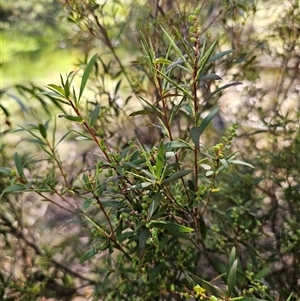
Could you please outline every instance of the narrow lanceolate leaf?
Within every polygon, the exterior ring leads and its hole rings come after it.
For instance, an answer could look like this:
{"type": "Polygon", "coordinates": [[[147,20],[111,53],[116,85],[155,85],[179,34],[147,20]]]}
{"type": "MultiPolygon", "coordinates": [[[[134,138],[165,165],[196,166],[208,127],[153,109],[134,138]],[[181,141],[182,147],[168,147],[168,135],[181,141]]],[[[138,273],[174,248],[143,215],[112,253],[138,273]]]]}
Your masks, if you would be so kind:
{"type": "Polygon", "coordinates": [[[150,186],[151,185],[153,184],[149,182],[142,182],[144,183],[139,183],[131,186],[131,187],[128,188],[128,190],[134,190],[132,189],[136,190],[135,189],[137,190],[146,188],[150,186]]]}
{"type": "Polygon", "coordinates": [[[224,159],[220,159],[220,162],[225,169],[228,170],[229,166],[228,167],[228,162],[224,159]]]}
{"type": "Polygon", "coordinates": [[[237,300],[242,301],[267,301],[269,300],[263,299],[252,297],[245,297],[237,300]]]}
{"type": "Polygon", "coordinates": [[[254,279],[260,279],[267,275],[269,272],[270,271],[269,268],[265,268],[261,270],[254,276],[254,279]]]}
{"type": "Polygon", "coordinates": [[[238,259],[236,259],[233,263],[231,267],[228,275],[227,276],[227,281],[228,293],[228,297],[230,297],[231,296],[233,292],[235,287],[236,277],[238,261],[238,259]]]}
{"type": "Polygon", "coordinates": [[[98,252],[95,248],[93,248],[89,250],[81,257],[79,262],[80,264],[91,258],[95,256],[98,252]]]}
{"type": "Polygon", "coordinates": [[[206,97],[206,101],[212,97],[214,95],[225,89],[229,88],[230,87],[242,84],[241,82],[235,82],[233,83],[227,84],[217,89],[210,94],[206,97]]]}
{"type": "MultiPolygon", "coordinates": [[[[199,78],[202,74],[202,72],[211,56],[218,42],[218,37],[209,48],[203,55],[200,59],[199,65],[196,78],[199,79],[199,78]]],[[[205,45],[205,43],[203,46],[204,49],[205,45]]]]}
{"type": "Polygon", "coordinates": [[[45,126],[43,124],[39,124],[38,127],[39,127],[39,131],[43,138],[46,139],[47,137],[47,132],[45,126]]]}
{"type": "Polygon", "coordinates": [[[250,164],[243,161],[237,160],[228,160],[228,163],[232,164],[243,165],[250,167],[254,169],[254,168],[255,167],[250,164]]]}
{"type": "Polygon", "coordinates": [[[176,180],[183,177],[192,172],[194,171],[192,170],[184,170],[176,172],[169,177],[165,179],[162,183],[163,184],[167,184],[176,180]]]}
{"type": "Polygon", "coordinates": [[[134,116],[143,115],[152,115],[156,113],[154,110],[148,109],[142,109],[144,110],[139,110],[134,112],[128,115],[132,117],[134,116]]]}
{"type": "Polygon", "coordinates": [[[84,121],[82,117],[78,116],[69,115],[61,114],[57,116],[60,118],[64,118],[71,121],[82,123],[84,121]]]}
{"type": "Polygon", "coordinates": [[[161,141],[159,147],[159,148],[156,159],[156,171],[155,169],[157,179],[160,179],[164,165],[164,146],[163,141],[161,141]]]}
{"type": "Polygon", "coordinates": [[[193,142],[198,149],[199,146],[199,142],[200,136],[213,118],[217,113],[219,111],[219,107],[216,107],[204,118],[199,127],[193,127],[191,130],[191,137],[193,142]]]}
{"type": "Polygon", "coordinates": [[[79,101],[82,95],[84,90],[90,74],[95,63],[97,58],[98,54],[95,54],[88,63],[84,71],[81,82],[79,95],[78,100],[79,101]]]}
{"type": "Polygon", "coordinates": [[[185,148],[192,149],[192,148],[187,142],[183,141],[184,142],[176,141],[172,141],[165,144],[165,149],[176,149],[185,148]]]}
{"type": "Polygon", "coordinates": [[[147,215],[148,220],[150,220],[153,214],[157,208],[162,198],[161,192],[160,194],[159,192],[155,194],[152,198],[152,200],[149,207],[148,212],[148,217],[147,215]]]}
{"type": "Polygon", "coordinates": [[[190,233],[194,231],[194,229],[178,224],[171,222],[165,221],[161,221],[157,220],[155,221],[151,221],[151,227],[155,227],[160,229],[164,229],[169,231],[172,232],[186,233],[190,233]]]}
{"type": "Polygon", "coordinates": [[[100,112],[101,106],[102,105],[98,104],[97,105],[91,114],[90,119],[90,126],[93,126],[98,117],[100,112]]]}
{"type": "Polygon", "coordinates": [[[139,243],[139,257],[141,258],[143,256],[146,246],[147,239],[148,239],[150,235],[150,231],[147,228],[143,227],[140,234],[139,243]]]}
{"type": "Polygon", "coordinates": [[[216,74],[208,74],[206,75],[205,75],[201,77],[200,76],[200,81],[215,80],[222,80],[222,78],[216,74]]]}
{"type": "Polygon", "coordinates": [[[228,51],[224,51],[213,56],[212,55],[208,61],[209,62],[211,62],[220,58],[224,56],[233,52],[235,51],[233,50],[226,50],[228,51]]]}
{"type": "Polygon", "coordinates": [[[21,178],[25,178],[24,172],[23,169],[23,165],[20,157],[17,152],[16,152],[14,156],[14,159],[15,163],[18,173],[21,178]]]}
{"type": "Polygon", "coordinates": [[[227,274],[229,274],[231,267],[236,259],[236,249],[234,246],[231,250],[229,257],[228,264],[227,274]]]}
{"type": "Polygon", "coordinates": [[[202,286],[205,290],[209,292],[213,295],[219,298],[225,299],[226,297],[226,295],[224,291],[217,286],[216,286],[193,274],[189,273],[189,276],[198,284],[202,286]]]}
{"type": "Polygon", "coordinates": [[[198,225],[203,242],[204,241],[206,237],[206,225],[202,215],[201,214],[198,221],[198,225]]]}
{"type": "Polygon", "coordinates": [[[1,195],[1,196],[5,194],[6,193],[12,193],[24,191],[28,190],[28,188],[24,185],[17,184],[17,185],[10,186],[5,189],[4,190],[1,195]]]}
{"type": "Polygon", "coordinates": [[[57,94],[62,97],[65,97],[65,92],[63,88],[57,85],[53,84],[50,84],[46,87],[48,87],[48,89],[52,91],[56,94],[57,94]]]}

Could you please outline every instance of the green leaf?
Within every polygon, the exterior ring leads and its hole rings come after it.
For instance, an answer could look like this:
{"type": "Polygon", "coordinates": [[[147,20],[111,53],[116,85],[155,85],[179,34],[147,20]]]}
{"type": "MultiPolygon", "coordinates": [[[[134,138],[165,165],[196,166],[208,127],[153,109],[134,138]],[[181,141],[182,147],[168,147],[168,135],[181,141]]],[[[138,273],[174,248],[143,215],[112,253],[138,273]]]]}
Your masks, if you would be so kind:
{"type": "Polygon", "coordinates": [[[79,263],[81,264],[87,260],[93,257],[97,254],[98,254],[98,252],[95,248],[91,248],[93,249],[88,250],[80,259],[79,263]]]}
{"type": "Polygon", "coordinates": [[[243,161],[237,160],[230,160],[229,158],[228,163],[231,164],[244,165],[254,169],[254,168],[255,167],[250,164],[243,161]]]}
{"type": "Polygon", "coordinates": [[[231,267],[236,259],[236,249],[234,246],[231,250],[229,257],[228,263],[227,274],[229,274],[231,267]]]}
{"type": "Polygon", "coordinates": [[[154,59],[153,63],[156,64],[164,64],[168,65],[172,63],[173,62],[167,59],[161,58],[156,58],[158,59],[154,59]]]}
{"type": "Polygon", "coordinates": [[[98,117],[100,112],[101,106],[102,105],[98,104],[97,105],[91,114],[90,119],[90,126],[93,126],[95,122],[98,117]]]}
{"type": "Polygon", "coordinates": [[[164,165],[164,146],[163,141],[161,141],[159,147],[156,159],[156,169],[155,171],[157,180],[158,179],[160,179],[164,165]]]}
{"type": "Polygon", "coordinates": [[[24,185],[17,184],[17,185],[10,186],[5,189],[4,190],[1,195],[1,196],[6,193],[11,193],[24,191],[29,189],[24,185]]]}
{"type": "Polygon", "coordinates": [[[201,214],[198,221],[198,225],[203,242],[204,241],[206,237],[206,225],[202,215],[201,214]]]}
{"type": "MultiPolygon", "coordinates": [[[[196,78],[198,79],[201,75],[203,70],[208,62],[218,42],[218,38],[217,38],[205,53],[205,54],[201,56],[198,69],[196,78]]],[[[205,42],[203,45],[203,51],[205,47],[205,42]]]]}
{"type": "Polygon", "coordinates": [[[189,273],[188,273],[189,275],[195,282],[201,286],[207,291],[211,294],[219,298],[224,299],[226,298],[226,294],[223,290],[216,286],[204,280],[193,274],[189,273]]]}
{"type": "Polygon", "coordinates": [[[267,301],[269,300],[263,299],[262,299],[251,297],[245,297],[237,300],[240,301],[267,301]]]}
{"type": "Polygon", "coordinates": [[[211,58],[207,61],[210,62],[211,62],[220,58],[224,56],[233,52],[235,51],[233,50],[226,50],[228,51],[224,51],[220,53],[210,57],[211,58]]]}
{"type": "Polygon", "coordinates": [[[41,145],[46,145],[46,144],[43,140],[39,139],[35,139],[34,138],[30,139],[27,139],[27,141],[33,143],[41,145]]]}
{"type": "Polygon", "coordinates": [[[228,294],[228,298],[233,293],[235,285],[236,279],[237,267],[238,263],[238,259],[236,259],[233,263],[231,267],[228,275],[227,276],[227,280],[228,294]]]}
{"type": "Polygon", "coordinates": [[[227,163],[226,159],[222,158],[224,159],[220,159],[220,162],[225,169],[228,170],[229,166],[228,165],[228,161],[227,163]]]}
{"type": "Polygon", "coordinates": [[[191,130],[191,137],[193,142],[198,149],[199,147],[199,142],[200,136],[213,118],[217,113],[219,111],[219,107],[216,107],[204,118],[199,127],[192,127],[191,130]]]}
{"type": "Polygon", "coordinates": [[[25,178],[24,172],[23,169],[23,165],[20,157],[17,152],[14,155],[14,160],[18,173],[21,178],[25,178]]]}
{"type": "MultiPolygon", "coordinates": [[[[154,105],[150,102],[145,99],[145,98],[140,95],[137,96],[144,102],[155,112],[159,115],[164,116],[164,113],[160,110],[154,105]]],[[[133,116],[135,115],[131,115],[129,116],[133,116]]]]}
{"type": "Polygon", "coordinates": [[[89,207],[93,201],[92,197],[91,199],[89,199],[85,200],[82,206],[83,206],[83,210],[86,211],[89,207]]]}
{"type": "Polygon", "coordinates": [[[136,111],[128,115],[132,117],[134,116],[141,115],[151,115],[156,113],[156,111],[149,109],[145,109],[137,111],[136,111]]]}
{"type": "Polygon", "coordinates": [[[253,278],[257,280],[262,278],[268,274],[269,272],[269,268],[265,268],[263,269],[256,274],[253,278]]]}
{"type": "Polygon", "coordinates": [[[82,117],[80,116],[67,115],[63,114],[59,114],[58,117],[61,118],[66,118],[68,120],[81,123],[84,121],[82,117]]]}
{"type": "Polygon", "coordinates": [[[139,257],[141,258],[143,256],[146,246],[147,239],[148,239],[150,235],[150,231],[147,228],[143,227],[140,234],[139,241],[139,257]]]}
{"type": "Polygon", "coordinates": [[[84,90],[90,74],[95,63],[97,59],[98,54],[95,54],[90,60],[87,65],[84,71],[81,82],[79,95],[78,100],[79,101],[82,95],[84,90]]]}
{"type": "Polygon", "coordinates": [[[148,217],[147,215],[148,220],[150,220],[153,214],[157,208],[162,198],[161,192],[160,194],[159,192],[157,193],[153,196],[152,197],[152,202],[151,200],[150,205],[148,211],[148,217]]]}
{"type": "Polygon", "coordinates": [[[121,208],[123,207],[123,203],[121,201],[107,200],[105,201],[101,201],[101,203],[102,203],[104,207],[117,208],[121,208]]]}
{"type": "Polygon", "coordinates": [[[217,89],[207,96],[205,100],[207,101],[208,100],[214,95],[221,91],[230,87],[242,84],[241,82],[237,82],[233,83],[227,84],[217,89]]]}
{"type": "Polygon", "coordinates": [[[16,172],[14,170],[4,167],[0,167],[0,172],[2,175],[11,177],[16,175],[16,172]]]}
{"type": "Polygon", "coordinates": [[[164,229],[173,232],[186,233],[190,233],[194,231],[194,229],[178,224],[172,222],[155,220],[156,221],[151,221],[150,224],[152,228],[155,227],[160,229],[164,229]]]}
{"type": "Polygon", "coordinates": [[[180,49],[177,45],[173,38],[165,31],[163,27],[161,27],[161,28],[165,34],[168,40],[177,54],[185,64],[188,69],[188,70],[192,71],[193,69],[190,65],[186,60],[186,55],[182,54],[182,53],[180,49]]]}
{"type": "Polygon", "coordinates": [[[150,182],[142,182],[144,183],[139,183],[131,186],[131,187],[128,188],[128,190],[134,190],[132,189],[136,190],[135,189],[137,190],[146,188],[150,186],[151,185],[153,184],[150,182]]]}
{"type": "Polygon", "coordinates": [[[44,139],[47,139],[47,132],[45,126],[43,124],[39,124],[38,126],[40,134],[41,134],[44,139]]]}
{"type": "Polygon", "coordinates": [[[53,84],[49,84],[47,87],[56,94],[57,94],[62,97],[65,98],[65,92],[63,88],[57,85],[53,84]]]}
{"type": "Polygon", "coordinates": [[[206,75],[205,75],[201,77],[200,76],[200,81],[213,80],[222,80],[222,78],[216,74],[208,74],[206,75]]]}
{"type": "Polygon", "coordinates": [[[290,301],[293,295],[293,291],[289,296],[286,301],[290,301]]]}
{"type": "Polygon", "coordinates": [[[192,172],[194,171],[192,170],[183,170],[176,172],[169,177],[165,179],[162,183],[163,184],[167,184],[176,180],[183,177],[192,172]]]}

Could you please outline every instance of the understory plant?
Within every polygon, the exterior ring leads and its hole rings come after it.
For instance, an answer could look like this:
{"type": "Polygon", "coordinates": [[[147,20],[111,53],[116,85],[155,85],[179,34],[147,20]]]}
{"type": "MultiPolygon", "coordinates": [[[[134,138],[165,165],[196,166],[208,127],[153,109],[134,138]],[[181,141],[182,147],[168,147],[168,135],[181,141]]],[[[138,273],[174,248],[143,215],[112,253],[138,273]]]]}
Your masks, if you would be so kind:
{"type": "MultiPolygon", "coordinates": [[[[79,91],[73,85],[76,72],[61,78],[60,85],[48,84],[48,92],[41,92],[53,98],[68,112],[57,115],[61,119],[65,119],[74,124],[57,142],[56,129],[60,121],[55,121],[55,127],[51,129],[51,120],[29,125],[18,130],[31,137],[29,141],[38,145],[43,155],[31,157],[26,161],[16,152],[14,158],[16,169],[1,169],[11,180],[2,194],[26,192],[34,193],[45,199],[74,214],[75,220],[89,230],[90,248],[80,257],[80,263],[99,257],[98,271],[99,283],[95,289],[95,296],[108,300],[184,300],[190,298],[206,300],[261,300],[255,294],[265,298],[267,287],[259,285],[260,278],[264,277],[264,270],[257,272],[251,282],[239,260],[238,243],[232,240],[231,247],[222,249],[223,258],[214,259],[210,251],[210,246],[217,230],[211,227],[212,221],[221,219],[224,213],[214,201],[214,194],[222,194],[218,180],[220,174],[229,172],[232,165],[252,166],[236,159],[236,152],[230,152],[231,144],[236,135],[237,125],[233,124],[226,135],[219,137],[218,143],[204,142],[201,137],[218,111],[218,107],[213,108],[203,119],[201,100],[198,95],[199,83],[219,79],[218,75],[208,72],[208,65],[216,63],[220,58],[230,54],[230,50],[214,54],[218,39],[208,46],[205,39],[200,43],[199,31],[196,16],[192,14],[189,41],[185,41],[176,29],[173,37],[161,27],[162,34],[169,44],[166,54],[157,53],[150,39],[143,37],[142,42],[145,63],[144,67],[158,92],[157,102],[153,104],[145,96],[137,94],[144,106],[139,110],[132,112],[130,116],[151,115],[152,122],[147,125],[159,131],[159,140],[152,145],[143,144],[137,139],[109,141],[105,126],[100,131],[98,127],[105,117],[105,109],[101,103],[92,102],[87,106],[83,96],[87,82],[98,59],[97,53],[88,61],[82,76],[79,91]],[[57,145],[64,143],[68,135],[78,143],[90,143],[96,160],[77,174],[66,170],[57,145]],[[175,126],[180,114],[186,119],[186,133],[182,136],[175,126]],[[201,266],[205,260],[209,265],[201,266]],[[181,44],[179,49],[175,39],[181,44]],[[180,77],[174,77],[180,71],[180,77]],[[211,271],[202,270],[209,267],[211,271]]],[[[210,93],[215,95],[222,87],[210,93]]]]}
{"type": "MultiPolygon", "coordinates": [[[[225,9],[215,13],[215,4],[210,3],[192,11],[187,3],[182,11],[175,4],[155,5],[151,11],[152,24],[135,35],[129,35],[123,21],[111,20],[122,6],[116,0],[100,5],[95,1],[64,1],[69,12],[69,19],[101,41],[107,51],[86,56],[75,71],[60,76],[60,82],[47,85],[46,89],[35,86],[16,85],[16,89],[23,98],[32,97],[41,105],[40,112],[36,111],[29,124],[21,125],[8,135],[20,135],[19,149],[9,158],[6,145],[2,146],[1,189],[2,208],[0,215],[5,252],[19,254],[20,276],[14,270],[1,275],[1,282],[6,289],[1,292],[3,299],[37,300],[44,297],[67,301],[79,296],[92,300],[188,300],[297,301],[284,276],[281,288],[273,275],[277,258],[273,260],[268,248],[270,233],[270,215],[278,235],[275,210],[285,207],[278,201],[271,211],[264,200],[265,194],[276,199],[267,188],[272,180],[260,171],[268,172],[265,163],[282,169],[283,153],[273,153],[272,160],[259,161],[260,155],[258,151],[251,160],[244,154],[248,150],[241,137],[243,132],[236,122],[225,128],[221,117],[218,101],[225,90],[241,85],[239,74],[228,75],[230,68],[244,71],[243,76],[250,76],[249,54],[238,52],[238,33],[233,34],[236,51],[224,48],[224,36],[208,30],[215,21],[223,20],[224,29],[229,30],[225,17],[234,21],[241,16],[251,15],[250,6],[243,4],[231,6],[223,0],[225,9]],[[54,235],[48,238],[42,219],[35,222],[26,219],[40,204],[46,204],[51,210],[46,227],[53,229],[54,235]],[[138,56],[128,63],[127,53],[120,54],[118,44],[127,42],[139,44],[131,51],[138,56]],[[177,9],[184,14],[180,20],[168,18],[177,9]],[[241,67],[237,62],[243,58],[247,63],[241,67]],[[104,9],[111,2],[108,11],[112,10],[112,17],[104,9]],[[264,184],[266,188],[261,194],[257,192],[264,184]],[[203,11],[210,17],[203,21],[203,11]]],[[[293,251],[293,261],[297,263],[296,249],[298,244],[297,220],[285,218],[285,229],[281,232],[289,243],[280,245],[277,250],[288,255],[293,251]]],[[[299,196],[294,169],[290,165],[288,176],[291,184],[284,190],[286,198],[292,199],[295,206],[299,196]]],[[[286,118],[286,123],[295,125],[284,128],[284,134],[297,143],[287,146],[293,156],[300,147],[296,136],[300,126],[286,118]]],[[[298,216],[293,207],[288,209],[290,215],[298,216]]],[[[87,48],[96,47],[87,43],[87,48]]]]}

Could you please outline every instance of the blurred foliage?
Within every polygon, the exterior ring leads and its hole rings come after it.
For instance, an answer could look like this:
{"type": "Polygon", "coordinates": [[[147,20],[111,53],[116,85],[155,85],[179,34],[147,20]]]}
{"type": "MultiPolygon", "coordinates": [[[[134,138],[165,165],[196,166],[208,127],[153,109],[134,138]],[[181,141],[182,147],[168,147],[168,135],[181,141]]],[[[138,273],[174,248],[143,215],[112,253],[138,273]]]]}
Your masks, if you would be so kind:
{"type": "Polygon", "coordinates": [[[300,212],[299,155],[300,151],[299,4],[298,0],[276,1],[185,1],[80,1],[66,0],[59,3],[52,1],[1,3],[3,36],[22,29],[30,38],[14,49],[3,53],[6,59],[14,58],[21,51],[32,53],[47,45],[78,47],[83,53],[78,73],[72,72],[46,90],[34,84],[21,83],[1,94],[18,102],[24,120],[17,130],[14,112],[1,101],[3,121],[1,128],[4,143],[1,148],[1,202],[0,219],[3,254],[0,276],[0,295],[3,300],[41,300],[48,297],[57,300],[72,300],[80,296],[87,300],[213,300],[246,300],[295,301],[300,299],[300,212]],[[195,85],[195,54],[203,58],[218,36],[208,60],[204,62],[200,81],[195,85]],[[255,166],[254,171],[246,164],[233,168],[226,165],[232,159],[230,149],[241,160],[255,166]],[[206,129],[201,135],[200,153],[195,152],[198,135],[201,127],[206,129]],[[177,153],[174,161],[165,159],[172,152],[177,153]],[[240,126],[229,126],[236,120],[240,126]],[[21,143],[12,143],[18,136],[21,143]],[[82,80],[77,84],[76,79],[79,74],[82,80]],[[59,111],[61,118],[52,117],[59,111]],[[10,150],[17,145],[18,153],[10,150]]]}

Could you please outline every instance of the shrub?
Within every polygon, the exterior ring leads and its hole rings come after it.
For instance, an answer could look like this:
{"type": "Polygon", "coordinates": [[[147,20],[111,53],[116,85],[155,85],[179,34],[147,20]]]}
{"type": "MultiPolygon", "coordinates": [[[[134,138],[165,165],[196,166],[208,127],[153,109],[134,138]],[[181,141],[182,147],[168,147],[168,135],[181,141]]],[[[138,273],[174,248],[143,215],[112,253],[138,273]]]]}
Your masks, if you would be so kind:
{"type": "MultiPolygon", "coordinates": [[[[10,293],[30,300],[40,296],[68,299],[81,294],[80,289],[92,284],[91,298],[99,300],[292,300],[297,297],[296,282],[299,273],[293,266],[299,263],[297,226],[299,222],[297,207],[299,187],[296,181],[299,123],[280,114],[279,108],[275,126],[283,126],[282,132],[274,131],[274,122],[265,122],[266,128],[260,134],[277,143],[282,138],[288,149],[268,152],[269,143],[261,149],[256,147],[251,158],[245,156],[248,150],[247,143],[254,142],[249,128],[233,123],[225,132],[216,98],[226,89],[240,84],[238,73],[230,76],[233,66],[243,71],[244,78],[256,81],[248,53],[243,54],[242,42],[236,35],[235,46],[237,54],[228,49],[222,51],[224,35],[218,36],[213,29],[205,36],[201,32],[207,14],[213,19],[204,32],[219,18],[227,26],[225,15],[234,22],[240,21],[237,14],[242,12],[244,19],[257,9],[242,2],[237,6],[225,5],[225,13],[209,3],[191,13],[193,3],[182,5],[168,4],[154,7],[152,26],[142,29],[140,48],[135,37],[130,37],[132,53],[143,54],[130,63],[120,55],[112,37],[119,36],[123,49],[129,50],[126,36],[115,34],[124,29],[124,23],[113,16],[122,6],[114,0],[100,7],[95,1],[81,2],[66,1],[70,12],[70,19],[102,41],[109,51],[85,59],[79,87],[75,84],[79,72],[72,72],[60,78],[60,84],[49,84],[46,90],[35,87],[16,86],[23,95],[34,94],[49,114],[55,106],[59,117],[20,127],[22,138],[32,143],[39,151],[33,156],[34,148],[28,153],[14,152],[14,169],[5,161],[0,171],[4,177],[2,197],[11,208],[12,215],[0,214],[7,243],[15,239],[32,248],[37,256],[26,267],[26,247],[19,248],[24,253],[23,276],[32,275],[24,282],[13,274],[1,276],[10,293]],[[22,199],[27,194],[27,203],[37,196],[60,209],[54,213],[55,227],[62,225],[77,234],[51,247],[35,242],[37,233],[31,234],[29,223],[24,224],[19,217],[22,210],[22,199]],[[233,64],[244,55],[246,62],[242,67],[233,64]],[[234,80],[219,86],[220,72],[223,78],[234,80]],[[183,14],[180,19],[169,19],[173,8],[177,15],[183,14]],[[87,269],[87,273],[79,272],[74,260],[87,269]],[[293,261],[286,268],[277,262],[283,253],[282,263],[293,261]],[[278,198],[278,186],[284,186],[283,195],[278,198]],[[293,284],[289,284],[287,275],[293,275],[293,284]],[[275,247],[269,245],[275,233],[275,247]],[[284,272],[280,279],[275,274],[279,270],[284,272]],[[94,93],[86,90],[88,82],[93,84],[90,88],[94,93]],[[242,152],[236,152],[236,146],[242,147],[242,152]],[[75,147],[75,156],[68,148],[75,147]],[[79,149],[85,145],[88,151],[79,149]],[[289,217],[283,215],[288,209],[289,217]],[[243,134],[250,137],[242,140],[243,134]],[[267,169],[266,164],[275,170],[267,169]]],[[[129,7],[133,11],[137,7],[147,15],[148,10],[137,5],[129,7]]],[[[267,107],[257,109],[263,120],[267,107]]],[[[129,26],[139,22],[127,15],[129,26]]]]}

